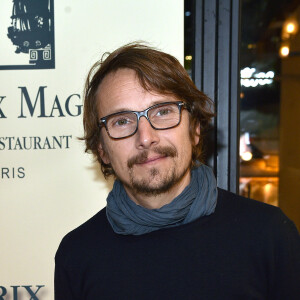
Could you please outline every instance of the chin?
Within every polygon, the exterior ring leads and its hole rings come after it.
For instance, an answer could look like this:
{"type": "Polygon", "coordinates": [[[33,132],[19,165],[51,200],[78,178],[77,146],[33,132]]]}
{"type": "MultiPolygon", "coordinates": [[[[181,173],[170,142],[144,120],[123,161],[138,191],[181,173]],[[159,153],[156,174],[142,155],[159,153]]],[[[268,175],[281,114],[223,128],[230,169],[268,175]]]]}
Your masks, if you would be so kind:
{"type": "Polygon", "coordinates": [[[168,191],[181,180],[181,177],[176,174],[174,169],[171,173],[163,175],[155,168],[150,170],[151,175],[147,174],[144,178],[136,176],[131,178],[130,184],[130,188],[137,193],[149,196],[153,196],[165,193],[168,191]]]}

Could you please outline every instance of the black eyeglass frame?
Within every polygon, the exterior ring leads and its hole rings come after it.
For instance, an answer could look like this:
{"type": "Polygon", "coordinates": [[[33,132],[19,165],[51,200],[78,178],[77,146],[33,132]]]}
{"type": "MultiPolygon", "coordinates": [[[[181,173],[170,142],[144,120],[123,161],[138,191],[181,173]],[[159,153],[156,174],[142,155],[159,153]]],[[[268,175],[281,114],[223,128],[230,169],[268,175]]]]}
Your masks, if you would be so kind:
{"type": "Polygon", "coordinates": [[[137,132],[138,128],[139,121],[141,117],[145,117],[148,121],[152,128],[156,130],[165,130],[173,128],[179,125],[181,121],[181,113],[183,108],[188,109],[187,107],[187,103],[186,103],[182,101],[178,101],[176,102],[165,102],[159,103],[149,107],[143,111],[123,111],[107,115],[107,116],[100,118],[98,125],[101,129],[104,126],[109,137],[113,139],[123,139],[132,136],[137,132]],[[148,111],[153,108],[165,105],[169,105],[167,104],[176,104],[179,110],[179,120],[177,124],[176,125],[165,128],[156,128],[151,122],[148,116],[148,111]],[[137,117],[137,123],[136,128],[133,133],[123,137],[114,137],[110,135],[107,125],[107,119],[112,116],[121,114],[125,114],[126,113],[134,113],[137,117]]]}

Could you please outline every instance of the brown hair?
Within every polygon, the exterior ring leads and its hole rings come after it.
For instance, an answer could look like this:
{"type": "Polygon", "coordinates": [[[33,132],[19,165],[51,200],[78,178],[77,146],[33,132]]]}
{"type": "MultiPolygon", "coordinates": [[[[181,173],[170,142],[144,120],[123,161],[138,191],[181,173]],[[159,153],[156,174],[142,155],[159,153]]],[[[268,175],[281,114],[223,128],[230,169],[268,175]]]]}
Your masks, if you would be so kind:
{"type": "Polygon", "coordinates": [[[84,134],[83,140],[85,140],[86,146],[86,152],[92,152],[99,162],[103,173],[106,179],[109,175],[114,175],[114,171],[110,165],[104,163],[101,158],[98,151],[98,146],[101,140],[98,123],[99,121],[98,116],[96,95],[98,88],[105,76],[122,68],[126,68],[134,70],[141,85],[146,91],[153,91],[162,94],[170,94],[187,103],[190,119],[190,137],[193,138],[196,134],[197,125],[200,123],[200,135],[199,143],[192,148],[192,166],[195,166],[197,161],[203,162],[203,155],[202,151],[203,141],[203,135],[208,125],[210,120],[214,115],[212,111],[212,101],[202,92],[198,90],[186,71],[176,58],[170,55],[140,43],[131,43],[119,48],[111,53],[105,53],[99,61],[93,65],[88,75],[85,86],[84,97],[84,112],[83,116],[84,134]]]}

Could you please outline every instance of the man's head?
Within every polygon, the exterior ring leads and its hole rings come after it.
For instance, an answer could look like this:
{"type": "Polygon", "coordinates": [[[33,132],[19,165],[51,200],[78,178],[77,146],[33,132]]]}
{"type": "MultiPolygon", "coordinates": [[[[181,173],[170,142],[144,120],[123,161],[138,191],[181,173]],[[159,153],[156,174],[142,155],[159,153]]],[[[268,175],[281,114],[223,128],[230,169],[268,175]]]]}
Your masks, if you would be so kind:
{"type": "MultiPolygon", "coordinates": [[[[84,105],[84,124],[86,147],[86,151],[91,151],[98,159],[104,176],[117,175],[115,170],[117,162],[109,155],[109,147],[116,147],[123,142],[123,147],[128,147],[124,141],[110,137],[103,126],[99,126],[100,118],[119,111],[128,110],[141,111],[159,102],[176,102],[181,101],[187,105],[181,110],[182,118],[186,115],[188,122],[188,137],[191,147],[190,167],[203,160],[202,154],[203,134],[213,114],[211,110],[211,101],[207,96],[197,89],[185,70],[175,57],[141,44],[128,44],[105,56],[93,66],[86,81],[84,105]],[[139,97],[139,99],[127,99],[130,92],[132,97],[139,97]],[[115,98],[110,100],[111,94],[115,94],[115,98]],[[131,93],[131,91],[138,89],[138,93],[131,93]]],[[[181,125],[182,121],[177,127],[164,130],[157,130],[157,134],[171,136],[181,125]]],[[[131,155],[138,160],[148,155],[144,148],[131,155]]],[[[168,155],[164,153],[167,149],[159,149],[164,142],[159,141],[157,145],[153,143],[151,147],[156,147],[155,153],[163,152],[161,155],[168,155]]],[[[182,139],[182,146],[189,153],[187,141],[182,139]]],[[[169,148],[169,155],[178,155],[167,145],[162,146],[169,148]]],[[[133,136],[122,139],[133,143],[133,136]]],[[[145,121],[145,117],[140,117],[140,123],[145,121]]],[[[153,175],[156,169],[152,168],[153,175]]],[[[138,131],[134,136],[140,133],[138,131]]]]}

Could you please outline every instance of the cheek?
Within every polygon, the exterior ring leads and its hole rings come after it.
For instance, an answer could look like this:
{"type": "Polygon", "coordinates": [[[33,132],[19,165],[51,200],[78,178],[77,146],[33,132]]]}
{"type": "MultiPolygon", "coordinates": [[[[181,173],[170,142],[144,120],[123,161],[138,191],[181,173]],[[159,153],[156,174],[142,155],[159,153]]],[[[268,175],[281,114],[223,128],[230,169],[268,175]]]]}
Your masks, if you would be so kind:
{"type": "Polygon", "coordinates": [[[184,135],[180,145],[181,145],[182,151],[184,152],[184,156],[189,159],[192,155],[192,148],[195,142],[197,142],[197,139],[195,138],[191,138],[190,132],[189,131],[189,127],[186,131],[186,133],[184,135]]]}
{"type": "Polygon", "coordinates": [[[128,157],[131,152],[127,144],[122,141],[115,141],[109,145],[108,156],[113,168],[117,168],[119,167],[123,168],[126,166],[127,166],[128,157]]]}
{"type": "Polygon", "coordinates": [[[192,142],[193,142],[190,137],[188,125],[183,128],[178,128],[178,130],[174,131],[172,135],[167,135],[166,138],[177,150],[179,159],[183,161],[187,159],[191,156],[192,150],[192,142]]]}

